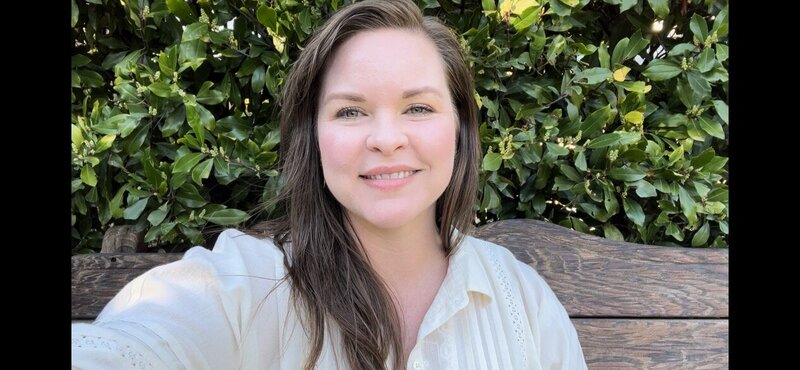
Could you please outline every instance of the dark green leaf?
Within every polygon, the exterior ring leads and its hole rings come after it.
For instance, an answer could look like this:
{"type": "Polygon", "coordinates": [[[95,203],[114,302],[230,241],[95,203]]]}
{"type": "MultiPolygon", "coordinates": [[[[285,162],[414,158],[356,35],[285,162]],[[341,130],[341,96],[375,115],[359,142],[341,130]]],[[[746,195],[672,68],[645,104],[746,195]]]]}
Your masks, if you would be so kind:
{"type": "Polygon", "coordinates": [[[646,175],[644,171],[628,167],[620,167],[618,168],[613,168],[608,171],[608,176],[613,179],[622,181],[631,182],[643,179],[646,175]]]}
{"type": "Polygon", "coordinates": [[[699,154],[691,158],[691,166],[698,169],[702,168],[704,166],[711,160],[715,157],[715,152],[713,148],[709,147],[699,154]]]}
{"type": "Polygon", "coordinates": [[[205,60],[206,54],[206,44],[198,39],[186,42],[182,42],[179,47],[179,65],[178,72],[181,72],[190,67],[195,70],[201,66],[205,60]]]}
{"type": "Polygon", "coordinates": [[[696,209],[696,203],[687,190],[683,186],[679,186],[679,199],[681,208],[683,213],[688,219],[690,224],[694,224],[697,222],[696,209]]]}
{"type": "Polygon", "coordinates": [[[714,49],[710,48],[705,48],[701,54],[698,57],[696,64],[697,69],[702,73],[710,71],[715,65],[716,61],[716,57],[714,51],[714,49]]]}
{"type": "Polygon", "coordinates": [[[604,233],[604,237],[607,239],[619,241],[624,241],[624,237],[618,228],[610,223],[604,223],[603,226],[604,233]]]}
{"type": "Polygon", "coordinates": [[[87,87],[102,87],[104,83],[103,77],[98,73],[92,70],[86,69],[80,69],[76,71],[80,78],[81,83],[82,83],[87,87]]]}
{"type": "Polygon", "coordinates": [[[159,68],[162,74],[166,77],[171,78],[175,70],[178,58],[178,48],[176,45],[172,45],[160,53],[158,58],[159,68]]]}
{"type": "Polygon", "coordinates": [[[638,132],[613,132],[601,135],[591,141],[586,147],[592,149],[614,146],[619,146],[629,144],[637,141],[641,138],[641,134],[638,132]]]}
{"type": "Polygon", "coordinates": [[[588,138],[592,134],[603,128],[606,123],[610,120],[611,116],[611,110],[610,105],[606,105],[601,108],[591,113],[584,121],[581,127],[582,136],[588,138]]]}
{"type": "Polygon", "coordinates": [[[189,242],[195,244],[195,245],[203,243],[203,237],[201,232],[196,228],[187,226],[183,224],[178,224],[179,229],[189,240],[189,242]]]}
{"type": "Polygon", "coordinates": [[[636,148],[632,148],[620,154],[621,156],[631,162],[638,163],[647,160],[647,153],[640,149],[636,148]]]}
{"type": "Polygon", "coordinates": [[[588,168],[587,165],[585,156],[583,150],[576,155],[575,160],[575,167],[581,170],[582,171],[586,172],[588,168]]]}
{"type": "Polygon", "coordinates": [[[681,56],[686,55],[695,50],[697,46],[691,43],[682,43],[676,45],[669,51],[668,56],[670,57],[681,56]]]}
{"type": "Polygon", "coordinates": [[[598,56],[601,68],[610,69],[611,67],[610,62],[610,58],[608,52],[608,46],[605,42],[603,40],[598,48],[598,56]]]}
{"type": "Polygon", "coordinates": [[[208,35],[208,25],[204,23],[193,23],[193,24],[186,26],[182,35],[181,41],[185,43],[190,41],[199,40],[208,35]]]}
{"type": "Polygon", "coordinates": [[[224,101],[226,97],[223,93],[217,90],[213,90],[207,89],[209,90],[204,90],[200,91],[197,95],[197,102],[202,104],[209,105],[215,105],[220,103],[224,101]]]}
{"type": "Polygon", "coordinates": [[[80,78],[79,74],[75,71],[71,71],[71,87],[75,88],[79,88],[81,86],[80,83],[80,78]]]}
{"type": "Polygon", "coordinates": [[[162,137],[167,137],[171,136],[176,133],[185,121],[186,117],[186,113],[185,106],[181,105],[176,109],[169,115],[167,117],[163,126],[161,127],[162,137]]]}
{"type": "Polygon", "coordinates": [[[606,81],[612,77],[612,71],[606,68],[590,68],[584,70],[576,76],[576,80],[581,80],[586,79],[586,84],[595,84],[606,81]]]}
{"type": "Polygon", "coordinates": [[[189,208],[198,208],[204,206],[208,201],[203,197],[202,197],[196,187],[190,183],[185,183],[177,192],[176,198],[178,202],[189,208]]]}
{"type": "Polygon", "coordinates": [[[652,184],[647,181],[642,179],[642,180],[637,181],[635,185],[637,186],[636,194],[641,198],[653,197],[657,196],[656,189],[652,184]]]}
{"type": "Polygon", "coordinates": [[[712,159],[704,166],[703,165],[703,170],[710,173],[718,173],[724,167],[728,160],[728,158],[722,157],[717,156],[712,159]]]}
{"type": "Polygon", "coordinates": [[[540,16],[540,6],[531,6],[523,11],[513,22],[512,20],[512,25],[517,31],[521,31],[526,29],[539,20],[540,16]]]}
{"type": "Polygon", "coordinates": [[[710,227],[708,223],[709,222],[705,222],[697,231],[694,235],[691,241],[691,247],[697,247],[706,244],[709,237],[710,231],[710,227]]]}
{"type": "Polygon", "coordinates": [[[706,183],[699,181],[692,181],[692,183],[698,195],[702,198],[707,198],[705,197],[709,194],[710,188],[706,184],[706,183]]]}
{"type": "Polygon", "coordinates": [[[725,234],[729,234],[729,230],[728,223],[727,221],[718,221],[718,225],[721,232],[725,234]]]}
{"type": "Polygon", "coordinates": [[[202,186],[202,179],[207,179],[210,175],[211,170],[213,166],[213,159],[209,158],[192,169],[191,174],[192,180],[197,184],[202,186]]]}
{"type": "Polygon", "coordinates": [[[660,81],[672,78],[680,74],[682,70],[680,65],[672,61],[663,59],[655,59],[649,63],[642,73],[647,77],[653,81],[660,81]]]}
{"type": "Polygon", "coordinates": [[[502,163],[502,157],[500,153],[489,152],[485,155],[483,159],[482,167],[484,171],[497,171],[502,163]]]}
{"type": "Polygon", "coordinates": [[[563,174],[569,179],[575,182],[579,182],[583,181],[583,176],[580,175],[573,167],[566,164],[560,164],[559,168],[562,174],[563,174]]]}
{"type": "Polygon", "coordinates": [[[660,179],[655,179],[653,183],[655,188],[659,191],[663,193],[671,194],[676,195],[677,191],[677,187],[672,186],[670,183],[663,179],[659,178],[660,179]]]}
{"type": "Polygon", "coordinates": [[[253,92],[260,92],[263,88],[265,84],[266,80],[265,71],[265,67],[262,65],[255,68],[251,80],[251,87],[253,92]]]}
{"type": "Polygon", "coordinates": [[[619,40],[615,46],[612,52],[611,60],[611,64],[612,68],[617,68],[618,65],[624,61],[624,57],[626,53],[628,48],[629,38],[626,37],[619,40]]]}
{"type": "Polygon", "coordinates": [[[651,88],[651,86],[642,81],[624,81],[620,82],[615,82],[614,84],[622,87],[628,91],[640,93],[648,93],[651,88]]]}
{"type": "Polygon", "coordinates": [[[71,0],[71,27],[74,28],[78,21],[79,15],[79,9],[75,1],[76,0],[71,0]]]}
{"type": "Polygon", "coordinates": [[[91,62],[91,59],[82,54],[77,54],[72,56],[71,60],[71,64],[72,68],[76,68],[85,66],[91,62]]]}
{"type": "Polygon", "coordinates": [[[275,32],[278,32],[277,25],[277,15],[276,11],[272,8],[265,5],[261,5],[257,11],[257,19],[262,25],[275,32]]]}
{"type": "Polygon", "coordinates": [[[723,121],[727,124],[728,122],[728,106],[725,101],[719,100],[713,100],[712,102],[716,112],[723,121]]]}
{"type": "Polygon", "coordinates": [[[169,85],[163,82],[156,82],[148,86],[148,89],[156,95],[160,97],[164,97],[166,98],[172,96],[172,92],[169,85]]]}
{"type": "Polygon", "coordinates": [[[482,210],[492,210],[497,209],[500,205],[500,197],[492,186],[487,182],[484,187],[482,198],[481,207],[482,210]]]}
{"type": "Polygon", "coordinates": [[[482,0],[482,6],[484,11],[492,11],[496,10],[495,0],[482,0]]]}
{"type": "Polygon", "coordinates": [[[618,61],[618,63],[622,63],[624,61],[634,57],[645,48],[649,44],[649,40],[642,37],[641,30],[636,30],[629,40],[626,48],[622,57],[622,60],[618,61]]]}
{"type": "Polygon", "coordinates": [[[684,236],[682,230],[675,224],[671,222],[667,226],[666,230],[666,234],[671,236],[677,240],[679,241],[683,241],[684,240],[684,236]]]}
{"type": "Polygon", "coordinates": [[[647,0],[650,6],[654,12],[659,18],[664,19],[669,13],[669,0],[647,0]]]}
{"type": "Polygon", "coordinates": [[[130,136],[129,136],[123,141],[123,145],[125,150],[127,154],[132,154],[140,150],[141,147],[147,138],[149,134],[150,122],[137,127],[130,136]]]}
{"type": "Polygon", "coordinates": [[[603,204],[605,209],[609,215],[614,215],[618,213],[619,209],[619,203],[617,199],[616,193],[614,192],[613,185],[607,182],[602,181],[603,197],[603,204]]]}
{"type": "Polygon", "coordinates": [[[92,166],[88,164],[86,164],[82,167],[80,176],[82,181],[86,184],[93,187],[97,185],[97,178],[94,170],[92,166]]]}
{"type": "Polygon", "coordinates": [[[144,210],[150,197],[146,197],[139,200],[125,209],[123,215],[124,219],[133,220],[137,220],[144,210]]]}
{"type": "Polygon", "coordinates": [[[707,198],[707,201],[712,202],[718,202],[727,203],[729,199],[728,196],[728,190],[720,188],[717,188],[710,191],[707,198]]]}
{"type": "Polygon", "coordinates": [[[703,43],[708,35],[708,28],[706,21],[698,13],[694,13],[691,18],[690,25],[691,30],[694,35],[694,40],[699,43],[703,43]]]}
{"type": "Polygon", "coordinates": [[[246,212],[236,209],[222,209],[203,216],[209,222],[220,225],[234,225],[244,221],[250,217],[246,212]]]}
{"type": "Polygon", "coordinates": [[[698,94],[702,97],[708,96],[711,91],[711,87],[709,83],[702,74],[693,71],[687,72],[687,79],[690,86],[694,93],[698,94]]]}
{"type": "Polygon", "coordinates": [[[712,28],[712,32],[716,32],[718,38],[725,36],[728,32],[728,5],[726,4],[724,8],[717,14],[716,14],[712,28]]]}
{"type": "Polygon", "coordinates": [[[621,0],[620,5],[620,13],[621,13],[633,7],[637,4],[637,0],[621,0]]]}
{"type": "Polygon", "coordinates": [[[565,155],[569,153],[569,149],[568,149],[561,145],[553,143],[546,143],[547,150],[546,155],[550,155],[554,157],[555,158],[565,155]]]}
{"type": "Polygon", "coordinates": [[[691,108],[694,106],[699,104],[700,102],[699,96],[692,89],[688,82],[685,79],[681,78],[677,82],[677,93],[679,100],[683,103],[686,108],[691,108]]]}
{"type": "Polygon", "coordinates": [[[724,131],[720,123],[713,119],[702,115],[697,118],[697,122],[700,128],[707,133],[712,136],[724,140],[725,136],[724,131]]]}
{"type": "Polygon", "coordinates": [[[188,172],[204,158],[207,155],[203,153],[190,153],[180,157],[174,162],[173,169],[172,173],[179,173],[188,172]]]}
{"type": "Polygon", "coordinates": [[[170,12],[174,14],[181,20],[183,24],[188,24],[196,22],[197,18],[193,11],[186,2],[185,0],[166,0],[167,6],[170,12]]]}
{"type": "Polygon", "coordinates": [[[643,226],[645,221],[645,216],[643,210],[639,204],[635,201],[629,198],[625,198],[623,202],[623,207],[626,213],[627,217],[637,225],[643,226]]]}
{"type": "Polygon", "coordinates": [[[575,183],[562,176],[556,176],[554,179],[554,185],[552,189],[555,191],[565,191],[571,189],[575,184],[575,183]]]}
{"type": "Polygon", "coordinates": [[[715,45],[716,49],[716,56],[717,60],[721,63],[728,59],[729,54],[728,47],[727,45],[723,44],[717,44],[715,45]]]}

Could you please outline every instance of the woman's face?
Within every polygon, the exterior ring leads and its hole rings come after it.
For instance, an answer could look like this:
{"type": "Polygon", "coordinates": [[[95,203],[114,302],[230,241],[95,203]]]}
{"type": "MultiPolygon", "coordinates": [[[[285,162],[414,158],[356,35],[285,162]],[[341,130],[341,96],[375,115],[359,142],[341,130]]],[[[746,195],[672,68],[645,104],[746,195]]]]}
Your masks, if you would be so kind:
{"type": "Polygon", "coordinates": [[[387,230],[405,227],[429,227],[435,223],[435,203],[448,185],[453,170],[456,141],[457,121],[446,79],[444,63],[432,41],[420,32],[392,29],[362,31],[341,44],[330,60],[322,85],[317,120],[318,138],[324,177],[329,190],[345,209],[356,227],[387,230]]]}

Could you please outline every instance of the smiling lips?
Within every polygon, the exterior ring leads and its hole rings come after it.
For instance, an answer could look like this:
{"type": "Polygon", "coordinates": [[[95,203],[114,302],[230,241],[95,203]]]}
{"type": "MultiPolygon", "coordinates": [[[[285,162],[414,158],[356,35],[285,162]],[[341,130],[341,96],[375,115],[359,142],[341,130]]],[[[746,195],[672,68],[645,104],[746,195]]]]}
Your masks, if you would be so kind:
{"type": "Polygon", "coordinates": [[[402,171],[398,172],[383,174],[364,176],[363,177],[370,180],[381,180],[396,179],[405,178],[412,175],[417,171],[402,171]]]}
{"type": "Polygon", "coordinates": [[[364,180],[367,185],[383,190],[395,190],[410,182],[415,174],[420,171],[406,166],[393,166],[389,167],[380,167],[372,169],[358,176],[364,180]]]}

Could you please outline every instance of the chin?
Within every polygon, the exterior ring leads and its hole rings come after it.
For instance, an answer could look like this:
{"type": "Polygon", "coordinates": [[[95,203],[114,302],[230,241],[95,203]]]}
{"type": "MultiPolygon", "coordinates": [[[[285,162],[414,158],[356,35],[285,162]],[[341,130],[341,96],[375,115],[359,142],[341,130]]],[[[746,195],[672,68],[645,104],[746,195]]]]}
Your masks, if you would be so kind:
{"type": "MultiPolygon", "coordinates": [[[[385,230],[399,229],[416,222],[424,218],[428,212],[433,216],[434,208],[427,208],[411,209],[397,205],[390,207],[382,207],[364,210],[355,214],[351,214],[351,221],[361,223],[370,227],[385,230]]],[[[434,217],[430,217],[432,223],[434,217]]]]}

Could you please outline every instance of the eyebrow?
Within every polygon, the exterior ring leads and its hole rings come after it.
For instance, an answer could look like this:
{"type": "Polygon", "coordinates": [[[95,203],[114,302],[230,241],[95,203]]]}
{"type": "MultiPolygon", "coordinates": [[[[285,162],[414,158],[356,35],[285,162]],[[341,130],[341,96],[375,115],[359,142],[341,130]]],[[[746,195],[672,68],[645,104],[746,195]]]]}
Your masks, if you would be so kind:
{"type": "MultiPolygon", "coordinates": [[[[331,100],[344,100],[356,102],[365,102],[366,98],[363,96],[355,93],[341,92],[328,94],[325,98],[324,103],[326,103],[331,100]]],[[[418,95],[425,93],[432,93],[441,97],[443,95],[441,91],[431,86],[424,86],[422,87],[413,89],[405,91],[402,95],[402,99],[406,99],[418,95]]]]}
{"type": "Polygon", "coordinates": [[[425,86],[423,87],[417,88],[406,91],[402,94],[402,98],[405,99],[424,93],[429,92],[427,93],[432,93],[436,95],[443,96],[443,94],[437,89],[431,86],[425,86]]]}
{"type": "Polygon", "coordinates": [[[357,102],[365,102],[366,100],[364,96],[356,94],[350,93],[333,93],[327,95],[324,102],[328,102],[328,101],[337,99],[341,100],[345,100],[357,102]]]}

